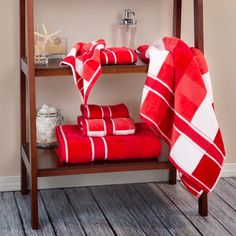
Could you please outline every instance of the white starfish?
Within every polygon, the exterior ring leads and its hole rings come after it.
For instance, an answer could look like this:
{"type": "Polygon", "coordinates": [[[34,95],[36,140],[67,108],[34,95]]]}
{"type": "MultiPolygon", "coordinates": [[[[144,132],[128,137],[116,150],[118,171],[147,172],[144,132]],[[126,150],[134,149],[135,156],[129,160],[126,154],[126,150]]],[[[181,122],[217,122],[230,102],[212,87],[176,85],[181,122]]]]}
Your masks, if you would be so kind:
{"type": "Polygon", "coordinates": [[[45,46],[48,42],[48,41],[52,43],[53,43],[53,39],[52,38],[56,35],[62,31],[59,30],[57,31],[49,34],[44,23],[42,23],[42,27],[44,34],[42,34],[39,32],[34,32],[35,35],[39,37],[44,39],[44,44],[45,46]]]}

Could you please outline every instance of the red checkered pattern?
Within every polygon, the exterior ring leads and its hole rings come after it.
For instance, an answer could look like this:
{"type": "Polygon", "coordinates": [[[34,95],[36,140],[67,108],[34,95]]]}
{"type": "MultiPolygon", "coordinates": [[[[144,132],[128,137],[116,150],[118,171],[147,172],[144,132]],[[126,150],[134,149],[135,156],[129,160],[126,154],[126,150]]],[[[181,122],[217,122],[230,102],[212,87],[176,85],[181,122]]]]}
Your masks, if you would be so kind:
{"type": "Polygon", "coordinates": [[[106,42],[101,39],[96,41],[88,43],[84,43],[82,42],[76,43],[69,53],[60,64],[62,66],[69,66],[72,71],[75,83],[81,95],[83,103],[87,104],[88,97],[93,86],[99,77],[102,71],[101,65],[112,64],[132,64],[137,62],[137,56],[135,52],[131,49],[123,47],[119,48],[106,48],[106,42]]]}
{"type": "Polygon", "coordinates": [[[74,45],[70,52],[67,56],[61,63],[62,66],[70,66],[73,73],[74,81],[81,95],[83,101],[86,105],[88,98],[89,94],[94,84],[98,78],[102,71],[101,67],[100,58],[100,50],[105,48],[106,44],[104,40],[99,40],[95,42],[87,43],[80,42],[74,45]]]}
{"type": "Polygon", "coordinates": [[[184,42],[179,39],[171,37],[165,37],[160,40],[149,48],[146,54],[150,59],[148,73],[143,92],[140,115],[142,120],[146,122],[150,127],[168,143],[170,148],[169,159],[178,170],[179,170],[182,182],[190,192],[199,197],[203,191],[208,192],[212,191],[219,177],[225,157],[225,152],[220,130],[217,122],[213,106],[213,100],[210,77],[205,59],[202,53],[197,49],[188,47],[184,42]]]}

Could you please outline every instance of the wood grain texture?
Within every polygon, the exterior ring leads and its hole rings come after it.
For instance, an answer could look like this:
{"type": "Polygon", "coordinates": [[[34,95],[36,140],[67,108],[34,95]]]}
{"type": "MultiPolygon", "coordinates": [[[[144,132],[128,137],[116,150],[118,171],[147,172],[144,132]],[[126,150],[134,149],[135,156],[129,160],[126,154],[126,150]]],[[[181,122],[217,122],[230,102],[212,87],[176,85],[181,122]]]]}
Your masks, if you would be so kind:
{"type": "Polygon", "coordinates": [[[193,195],[186,190],[180,183],[176,183],[178,184],[176,186],[172,186],[165,184],[157,184],[157,188],[158,186],[163,192],[179,209],[201,232],[204,235],[213,235],[216,233],[215,230],[217,227],[217,234],[226,236],[227,235],[231,235],[226,228],[224,228],[218,220],[211,214],[208,215],[208,217],[202,217],[198,215],[197,206],[197,199],[193,197],[193,195]]]}
{"type": "Polygon", "coordinates": [[[16,204],[14,199],[13,192],[3,193],[5,192],[1,193],[0,194],[0,235],[5,236],[3,235],[12,236],[22,236],[24,235],[24,231],[22,226],[20,220],[18,213],[16,204]]]}
{"type": "Polygon", "coordinates": [[[220,198],[221,198],[235,210],[236,210],[236,189],[231,185],[233,184],[228,183],[225,179],[221,178],[218,182],[214,190],[214,192],[218,194],[220,198]]]}
{"type": "Polygon", "coordinates": [[[37,235],[44,236],[54,236],[55,234],[52,225],[51,225],[44,205],[40,196],[39,194],[39,221],[40,229],[36,230],[32,230],[31,223],[31,209],[30,211],[31,204],[30,195],[22,196],[19,192],[15,192],[14,195],[19,211],[20,216],[22,220],[23,227],[25,232],[25,235],[30,236],[39,236],[37,235]]]}
{"type": "Polygon", "coordinates": [[[198,231],[183,214],[180,213],[178,209],[155,184],[136,184],[134,185],[137,191],[151,208],[162,222],[168,229],[173,235],[178,235],[182,236],[183,235],[201,235],[198,231]]]}
{"type": "Polygon", "coordinates": [[[25,235],[31,236],[78,235],[84,235],[83,231],[88,235],[100,236],[119,235],[125,236],[136,235],[180,235],[207,235],[219,236],[236,235],[236,211],[231,205],[230,199],[234,199],[235,195],[236,178],[226,178],[217,185],[217,194],[214,192],[209,194],[209,216],[204,218],[197,215],[197,200],[183,187],[179,184],[172,186],[165,184],[141,184],[106,186],[73,188],[61,190],[42,190],[44,200],[39,193],[39,216],[40,230],[32,230],[30,220],[31,199],[30,195],[22,196],[20,192],[16,192],[0,193],[0,235],[20,236],[25,235]],[[224,197],[229,194],[228,198],[224,197]]]}
{"type": "Polygon", "coordinates": [[[171,235],[167,228],[165,226],[146,203],[137,193],[133,186],[131,185],[116,185],[111,188],[119,195],[119,196],[125,204],[128,209],[133,216],[141,227],[146,235],[151,235],[155,236],[160,235],[167,235],[165,236],[171,235]]]}
{"type": "MultiPolygon", "coordinates": [[[[236,211],[229,205],[220,197],[215,193],[214,192],[210,194],[209,195],[209,211],[227,230],[231,232],[232,235],[236,235],[236,211]]],[[[226,179],[230,179],[232,178],[228,178],[226,179]]]]}
{"type": "Polygon", "coordinates": [[[68,199],[73,207],[74,210],[81,223],[86,234],[86,235],[91,236],[97,235],[104,236],[110,236],[114,235],[111,229],[102,212],[99,208],[93,197],[90,193],[87,187],[81,187],[79,188],[69,188],[64,190],[68,199]]]}
{"type": "Polygon", "coordinates": [[[78,236],[85,235],[85,234],[77,217],[66,197],[62,189],[56,189],[54,190],[41,190],[40,192],[42,196],[43,200],[44,203],[47,209],[51,223],[56,233],[56,235],[64,236],[65,235],[74,235],[78,236]]]}
{"type": "Polygon", "coordinates": [[[233,178],[223,178],[225,181],[229,183],[236,189],[236,177],[231,177],[233,178]]]}
{"type": "Polygon", "coordinates": [[[138,223],[137,222],[131,214],[129,210],[118,196],[113,190],[111,186],[100,186],[98,187],[89,187],[89,188],[96,200],[101,209],[106,216],[110,224],[113,228],[115,231],[117,235],[124,236],[124,235],[135,236],[141,235],[144,236],[145,234],[138,223]]]}

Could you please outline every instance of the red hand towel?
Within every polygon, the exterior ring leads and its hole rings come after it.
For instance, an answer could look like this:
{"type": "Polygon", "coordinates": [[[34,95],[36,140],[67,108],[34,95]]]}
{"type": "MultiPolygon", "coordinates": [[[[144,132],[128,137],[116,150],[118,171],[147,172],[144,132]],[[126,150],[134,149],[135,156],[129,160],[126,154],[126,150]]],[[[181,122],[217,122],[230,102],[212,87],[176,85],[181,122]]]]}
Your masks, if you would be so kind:
{"type": "Polygon", "coordinates": [[[129,117],[127,118],[116,118],[96,119],[85,119],[84,117],[80,116],[79,115],[78,119],[78,123],[81,127],[82,134],[85,136],[96,137],[100,137],[108,135],[127,135],[134,134],[135,132],[135,127],[133,119],[129,117]]]}
{"type": "Polygon", "coordinates": [[[80,107],[81,112],[83,117],[87,119],[93,119],[112,118],[125,117],[129,117],[129,113],[128,109],[126,105],[122,103],[122,104],[113,105],[105,106],[101,106],[92,104],[86,105],[82,104],[80,107]]]}
{"type": "Polygon", "coordinates": [[[82,97],[82,101],[86,104],[88,99],[89,94],[92,88],[96,81],[99,77],[102,71],[101,67],[100,56],[100,50],[105,48],[106,44],[104,40],[97,40],[99,41],[87,43],[80,42],[74,45],[74,46],[69,53],[60,64],[62,66],[70,66],[73,73],[74,81],[82,97]]]}
{"type": "Polygon", "coordinates": [[[78,125],[65,125],[56,127],[56,134],[59,146],[56,150],[56,152],[61,162],[72,163],[79,163],[95,161],[100,160],[115,160],[138,159],[145,159],[156,158],[160,155],[161,151],[161,145],[158,137],[148,128],[146,124],[138,123],[136,126],[136,133],[132,135],[122,136],[91,137],[87,137],[83,136],[78,125]]]}
{"type": "Polygon", "coordinates": [[[133,64],[137,62],[137,55],[134,50],[124,47],[109,47],[111,48],[106,48],[102,50],[101,51],[101,64],[104,65],[108,65],[115,64],[119,65],[126,64],[133,64]]]}
{"type": "Polygon", "coordinates": [[[224,146],[220,131],[214,111],[210,77],[205,59],[203,55],[199,50],[189,48],[188,45],[179,39],[170,37],[164,37],[148,49],[146,55],[150,56],[150,60],[147,78],[144,87],[140,114],[142,119],[151,127],[169,144],[170,148],[169,159],[181,174],[181,180],[191,193],[199,197],[203,191],[207,192],[212,191],[219,178],[225,156],[224,146]]]}

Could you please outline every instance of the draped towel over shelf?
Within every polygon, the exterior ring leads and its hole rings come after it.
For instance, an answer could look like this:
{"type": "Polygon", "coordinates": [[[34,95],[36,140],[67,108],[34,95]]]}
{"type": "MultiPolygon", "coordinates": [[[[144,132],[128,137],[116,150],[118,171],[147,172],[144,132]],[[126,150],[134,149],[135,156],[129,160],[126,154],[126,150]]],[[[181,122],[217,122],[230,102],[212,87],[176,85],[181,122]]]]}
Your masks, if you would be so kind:
{"type": "Polygon", "coordinates": [[[105,40],[101,39],[88,43],[80,42],[76,43],[69,53],[64,59],[61,63],[61,66],[69,66],[72,70],[74,81],[81,95],[83,103],[87,104],[88,97],[93,86],[99,77],[102,72],[101,65],[115,64],[119,65],[124,64],[132,64],[137,62],[137,56],[134,50],[127,48],[123,47],[117,48],[114,47],[110,48],[106,48],[106,44],[105,40]]]}
{"type": "Polygon", "coordinates": [[[202,53],[197,48],[189,48],[188,45],[179,39],[171,37],[164,37],[158,41],[147,50],[146,56],[150,58],[148,73],[143,91],[140,115],[141,119],[145,122],[159,135],[166,141],[170,148],[169,159],[172,163],[180,172],[182,182],[190,192],[199,197],[203,191],[207,192],[212,191],[219,178],[225,156],[225,152],[220,130],[217,122],[213,106],[213,98],[210,77],[205,59],[202,53]]]}

